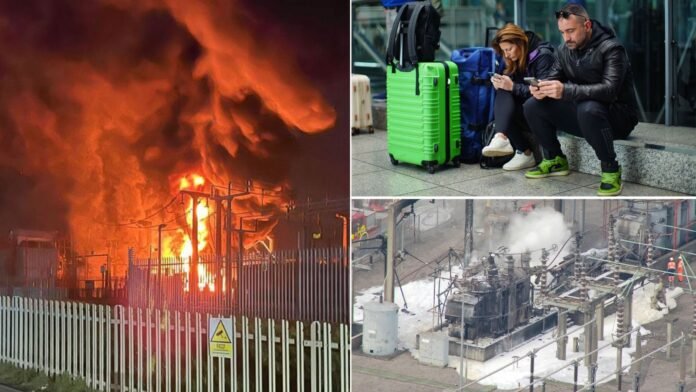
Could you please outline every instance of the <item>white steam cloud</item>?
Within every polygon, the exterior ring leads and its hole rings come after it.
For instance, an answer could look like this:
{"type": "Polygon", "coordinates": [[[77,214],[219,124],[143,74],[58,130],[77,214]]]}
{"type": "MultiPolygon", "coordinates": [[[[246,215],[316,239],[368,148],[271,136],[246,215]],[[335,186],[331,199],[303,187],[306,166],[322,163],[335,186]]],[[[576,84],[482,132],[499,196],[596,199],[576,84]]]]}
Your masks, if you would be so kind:
{"type": "MultiPolygon", "coordinates": [[[[550,251],[551,245],[556,244],[559,250],[572,234],[561,213],[549,207],[542,207],[531,211],[528,215],[515,214],[511,217],[510,222],[504,236],[505,240],[503,244],[509,248],[511,253],[519,253],[528,250],[537,250],[544,248],[550,251]]],[[[574,244],[570,243],[563,248],[563,249],[558,257],[561,258],[572,251],[574,244]]],[[[532,257],[532,265],[537,264],[540,259],[540,253],[535,253],[532,257]]],[[[556,256],[556,252],[550,252],[550,260],[556,256]]]]}

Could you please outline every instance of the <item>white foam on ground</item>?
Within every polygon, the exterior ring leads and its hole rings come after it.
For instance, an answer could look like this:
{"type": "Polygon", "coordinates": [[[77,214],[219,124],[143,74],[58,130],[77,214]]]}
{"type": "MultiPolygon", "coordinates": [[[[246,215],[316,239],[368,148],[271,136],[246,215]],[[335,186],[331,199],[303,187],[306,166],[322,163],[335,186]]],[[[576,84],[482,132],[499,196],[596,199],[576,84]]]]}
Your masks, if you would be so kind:
{"type": "MultiPolygon", "coordinates": [[[[509,352],[501,354],[484,363],[467,359],[467,379],[472,380],[489,373],[510,362],[516,357],[520,358],[516,365],[510,366],[492,376],[479,382],[485,385],[494,385],[498,388],[507,389],[528,385],[530,365],[528,354],[532,350],[555,340],[552,330],[529,341],[509,352]]],[[[402,288],[406,297],[409,313],[399,312],[398,323],[399,348],[409,349],[417,359],[418,354],[415,348],[416,334],[433,329],[433,279],[425,279],[406,284],[402,288]]],[[[537,352],[535,359],[535,377],[544,377],[559,368],[564,367],[561,371],[552,375],[550,379],[567,383],[573,383],[573,360],[582,358],[583,352],[573,353],[572,348],[573,338],[581,335],[583,329],[573,325],[568,330],[573,332],[568,338],[566,361],[561,361],[556,358],[556,344],[552,343],[537,352]]],[[[650,283],[634,290],[632,323],[634,327],[658,320],[668,313],[667,308],[672,309],[676,306],[676,298],[684,292],[681,288],[671,289],[666,291],[667,307],[660,312],[651,308],[650,299],[654,290],[654,284],[650,283]]],[[[598,360],[597,381],[615,373],[617,349],[609,345],[599,351],[598,360]]],[[[354,319],[358,322],[363,321],[363,312],[361,308],[367,302],[378,301],[383,287],[377,286],[364,291],[362,295],[357,296],[354,305],[354,319]]],[[[609,344],[616,329],[614,314],[605,318],[604,327],[604,340],[599,341],[599,347],[609,344]]],[[[635,332],[632,336],[632,347],[622,349],[622,361],[624,365],[630,362],[630,356],[635,350],[635,332]]],[[[580,362],[578,378],[581,383],[587,379],[588,371],[580,362]]],[[[395,296],[397,305],[402,309],[404,305],[403,298],[397,286],[395,296]]],[[[459,357],[451,356],[449,366],[459,370],[459,357]]],[[[641,327],[641,333],[644,337],[651,332],[641,327]]],[[[605,382],[614,379],[609,377],[605,382]]]]}
{"type": "MultiPolygon", "coordinates": [[[[398,333],[399,343],[398,348],[403,349],[415,349],[416,334],[432,329],[434,326],[433,314],[430,310],[433,306],[433,279],[427,279],[408,283],[402,287],[408,307],[404,308],[404,299],[398,287],[395,289],[395,303],[399,306],[398,323],[398,333]],[[408,310],[408,313],[401,310],[408,310]]],[[[379,294],[373,294],[382,292],[382,286],[377,286],[366,290],[362,295],[356,297],[354,307],[354,321],[361,322],[364,318],[364,313],[361,308],[365,303],[379,301],[379,294]]],[[[447,283],[443,282],[443,286],[447,283]]]]}

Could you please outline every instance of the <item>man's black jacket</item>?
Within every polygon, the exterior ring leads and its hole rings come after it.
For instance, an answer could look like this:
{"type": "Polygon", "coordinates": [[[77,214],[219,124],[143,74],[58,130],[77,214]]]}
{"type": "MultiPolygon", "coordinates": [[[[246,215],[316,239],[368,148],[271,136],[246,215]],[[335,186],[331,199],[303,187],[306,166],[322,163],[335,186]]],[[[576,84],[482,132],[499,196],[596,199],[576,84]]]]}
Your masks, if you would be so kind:
{"type": "Polygon", "coordinates": [[[610,29],[603,27],[597,20],[592,20],[592,35],[589,42],[582,47],[574,50],[569,49],[565,44],[561,44],[556,52],[556,60],[549,74],[548,79],[565,82],[562,100],[571,101],[578,101],[593,100],[609,104],[612,109],[616,109],[626,112],[637,122],[637,104],[635,100],[633,75],[628,57],[624,48],[610,29]]]}

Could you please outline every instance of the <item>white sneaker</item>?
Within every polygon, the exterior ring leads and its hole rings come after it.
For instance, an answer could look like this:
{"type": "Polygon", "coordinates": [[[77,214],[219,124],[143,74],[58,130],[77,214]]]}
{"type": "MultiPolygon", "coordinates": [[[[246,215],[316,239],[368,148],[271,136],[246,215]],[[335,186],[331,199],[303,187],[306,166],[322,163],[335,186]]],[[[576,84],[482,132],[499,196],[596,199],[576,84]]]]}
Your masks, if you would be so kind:
{"type": "Polygon", "coordinates": [[[501,134],[496,134],[488,145],[482,149],[482,155],[488,157],[496,157],[510,155],[514,153],[514,151],[508,139],[504,139],[503,137],[499,136],[501,134]]]}
{"type": "Polygon", "coordinates": [[[512,171],[520,170],[534,167],[536,164],[536,162],[533,154],[527,155],[521,151],[517,151],[515,155],[511,160],[504,164],[502,168],[505,170],[512,171]]]}

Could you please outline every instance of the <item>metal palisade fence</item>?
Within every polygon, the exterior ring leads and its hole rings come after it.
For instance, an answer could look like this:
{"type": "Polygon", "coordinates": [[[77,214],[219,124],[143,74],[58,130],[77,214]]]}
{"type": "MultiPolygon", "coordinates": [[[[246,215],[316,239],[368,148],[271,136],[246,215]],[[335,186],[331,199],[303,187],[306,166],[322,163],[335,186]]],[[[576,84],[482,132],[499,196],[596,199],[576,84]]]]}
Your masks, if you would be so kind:
{"type": "Polygon", "coordinates": [[[13,297],[0,297],[0,360],[25,369],[35,369],[50,375],[66,374],[86,381],[88,386],[97,390],[138,391],[350,391],[350,338],[348,325],[323,323],[239,317],[232,317],[232,329],[229,333],[232,345],[231,358],[211,357],[208,342],[208,320],[211,314],[103,305],[13,297]]]}
{"type": "Polygon", "coordinates": [[[280,251],[269,253],[251,253],[228,258],[224,256],[200,255],[197,268],[199,277],[198,283],[190,282],[192,265],[190,258],[163,258],[160,263],[158,259],[137,259],[130,253],[127,288],[129,304],[145,308],[151,306],[172,310],[242,315],[253,317],[338,323],[348,323],[350,310],[349,267],[346,251],[341,248],[280,251]]]}

